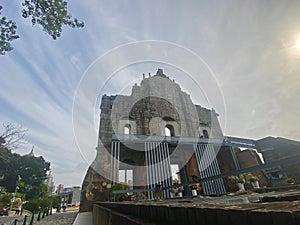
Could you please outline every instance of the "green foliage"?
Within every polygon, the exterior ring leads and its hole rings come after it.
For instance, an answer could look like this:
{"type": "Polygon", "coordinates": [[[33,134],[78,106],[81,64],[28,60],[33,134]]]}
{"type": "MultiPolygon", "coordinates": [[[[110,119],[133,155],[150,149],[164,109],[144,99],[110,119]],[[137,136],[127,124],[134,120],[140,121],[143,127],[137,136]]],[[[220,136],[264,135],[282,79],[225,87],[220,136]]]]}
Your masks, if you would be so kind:
{"type": "MultiPolygon", "coordinates": [[[[130,186],[128,184],[124,183],[116,183],[112,185],[110,189],[110,191],[121,190],[129,190],[130,188],[130,186]]],[[[115,196],[115,200],[117,201],[121,201],[127,198],[128,195],[125,193],[121,193],[113,195],[115,196]]]]}
{"type": "Polygon", "coordinates": [[[5,206],[10,204],[11,203],[12,195],[11,193],[1,193],[0,196],[0,206],[5,206]]]}
{"type": "Polygon", "coordinates": [[[251,183],[259,180],[259,178],[250,173],[244,173],[237,176],[229,176],[228,178],[231,182],[238,183],[251,183]]]}
{"type": "MultiPolygon", "coordinates": [[[[51,36],[54,40],[61,36],[62,31],[62,27],[65,25],[69,26],[73,28],[80,28],[84,27],[84,23],[75,18],[72,20],[72,15],[68,12],[67,7],[67,2],[63,0],[24,0],[22,4],[23,7],[22,12],[22,17],[26,18],[31,20],[32,25],[38,24],[42,26],[43,30],[51,36]]],[[[14,40],[19,38],[16,32],[17,28],[16,23],[11,20],[7,20],[5,16],[0,19],[0,55],[4,55],[13,49],[10,42],[14,40]]],[[[0,16],[2,7],[0,4],[0,16]]]]}
{"type": "Polygon", "coordinates": [[[36,213],[38,210],[40,206],[40,200],[36,198],[32,198],[34,199],[30,199],[26,204],[24,204],[23,208],[32,212],[36,213]]]}
{"type": "Polygon", "coordinates": [[[18,198],[22,199],[22,201],[25,201],[26,197],[26,194],[24,193],[17,192],[15,197],[18,198]]]}
{"type": "Polygon", "coordinates": [[[67,25],[73,28],[78,27],[83,27],[84,23],[77,20],[78,19],[71,20],[72,16],[68,13],[67,8],[67,2],[62,0],[26,0],[21,4],[25,7],[22,11],[22,16],[25,18],[31,18],[32,25],[39,24],[43,27],[43,30],[49,34],[54,40],[61,35],[63,25],[67,25]]]}
{"type": "Polygon", "coordinates": [[[244,178],[243,174],[238,175],[240,176],[229,176],[228,179],[232,182],[237,184],[238,183],[242,183],[242,184],[246,182],[245,178],[244,178]]]}
{"type": "Polygon", "coordinates": [[[16,182],[18,178],[18,175],[20,175],[22,179],[19,185],[18,193],[26,193],[26,199],[37,198],[42,198],[47,195],[47,187],[44,181],[46,178],[47,171],[50,170],[50,163],[45,161],[42,157],[36,157],[28,155],[21,156],[21,155],[13,153],[6,148],[0,146],[0,173],[3,177],[0,181],[0,186],[5,187],[7,192],[14,192],[16,186],[16,182]]]}
{"type": "Polygon", "coordinates": [[[49,207],[52,207],[53,200],[50,196],[46,196],[41,200],[40,205],[42,209],[45,209],[49,207]]]}
{"type": "Polygon", "coordinates": [[[60,208],[60,197],[57,195],[53,195],[55,196],[45,196],[42,198],[33,198],[29,200],[25,205],[24,203],[24,209],[28,210],[32,212],[36,212],[39,210],[43,210],[47,208],[52,207],[58,209],[60,208]]]}
{"type": "MultiPolygon", "coordinates": [[[[13,48],[10,43],[12,41],[19,38],[20,37],[16,34],[16,30],[17,28],[16,23],[11,20],[7,20],[7,18],[3,16],[0,19],[0,55],[5,55],[5,52],[11,51],[13,48]]],[[[2,7],[0,4],[0,16],[1,14],[2,7]]]]}
{"type": "Polygon", "coordinates": [[[58,209],[60,208],[61,204],[61,197],[57,195],[53,195],[52,197],[51,195],[52,201],[52,207],[58,209]]]}

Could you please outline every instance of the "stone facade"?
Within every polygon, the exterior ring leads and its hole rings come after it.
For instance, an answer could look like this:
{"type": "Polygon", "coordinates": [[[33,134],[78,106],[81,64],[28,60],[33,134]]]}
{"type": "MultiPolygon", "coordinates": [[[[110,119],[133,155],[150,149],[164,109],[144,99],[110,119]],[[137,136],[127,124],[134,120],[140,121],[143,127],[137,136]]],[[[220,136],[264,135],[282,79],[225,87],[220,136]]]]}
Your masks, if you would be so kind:
{"type": "MultiPolygon", "coordinates": [[[[194,149],[198,140],[223,139],[223,134],[218,121],[218,114],[212,109],[207,109],[193,103],[190,97],[186,92],[182,91],[179,85],[164,74],[162,70],[158,69],[157,74],[143,79],[139,85],[133,85],[131,96],[119,95],[111,96],[103,95],[101,102],[101,109],[99,135],[99,139],[96,158],[88,170],[82,186],[82,192],[81,211],[90,211],[92,201],[108,200],[108,190],[105,184],[117,182],[119,169],[131,169],[133,172],[133,188],[149,188],[149,174],[151,169],[147,168],[147,164],[151,163],[147,157],[144,147],[146,143],[155,143],[159,142],[163,143],[167,136],[166,131],[169,130],[170,136],[168,140],[177,140],[176,144],[169,142],[165,144],[159,144],[153,149],[147,149],[147,152],[162,148],[171,155],[170,160],[168,155],[162,157],[157,161],[163,161],[168,159],[171,164],[178,164],[182,167],[181,176],[183,172],[185,177],[184,182],[192,181],[192,175],[201,176],[199,165],[199,157],[197,161],[193,147],[194,142],[194,149]],[[181,139],[185,140],[179,143],[181,139]]],[[[168,177],[162,181],[165,185],[169,185],[168,177]]],[[[215,154],[212,147],[212,155],[215,154]]],[[[164,170],[168,170],[167,166],[164,170]]],[[[170,176],[169,172],[166,173],[170,176]]]]}

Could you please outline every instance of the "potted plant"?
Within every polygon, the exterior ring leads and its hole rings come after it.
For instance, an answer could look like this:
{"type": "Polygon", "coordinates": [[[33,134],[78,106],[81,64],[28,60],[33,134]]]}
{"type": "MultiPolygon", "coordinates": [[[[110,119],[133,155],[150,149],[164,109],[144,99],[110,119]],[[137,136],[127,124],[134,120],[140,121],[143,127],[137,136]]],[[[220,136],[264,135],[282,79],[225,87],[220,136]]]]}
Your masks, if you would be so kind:
{"type": "Polygon", "coordinates": [[[199,185],[195,183],[196,184],[190,184],[189,186],[192,192],[192,196],[197,196],[198,194],[197,195],[197,190],[199,190],[199,185]]]}
{"type": "Polygon", "coordinates": [[[249,172],[250,173],[246,173],[242,174],[243,178],[244,178],[246,183],[252,183],[250,184],[254,187],[252,188],[259,188],[259,182],[258,184],[259,179],[258,177],[249,172]]]}
{"type": "Polygon", "coordinates": [[[287,183],[290,184],[294,184],[295,183],[295,179],[294,178],[288,177],[286,180],[287,183]]]}
{"type": "Polygon", "coordinates": [[[259,188],[259,181],[258,183],[259,179],[257,176],[252,175],[249,179],[249,180],[251,183],[254,189],[255,187],[255,189],[258,188],[259,188]]]}
{"type": "Polygon", "coordinates": [[[176,190],[176,192],[178,197],[182,197],[182,193],[184,189],[183,190],[183,186],[179,186],[176,190]]]}
{"type": "Polygon", "coordinates": [[[228,179],[232,182],[236,184],[237,184],[238,187],[240,191],[244,191],[245,190],[244,186],[245,182],[245,179],[243,174],[238,175],[240,176],[229,176],[228,179]]]}
{"type": "Polygon", "coordinates": [[[237,184],[238,177],[236,176],[229,176],[228,178],[232,183],[237,184]]]}
{"type": "Polygon", "coordinates": [[[243,175],[244,174],[242,174],[238,176],[238,181],[237,179],[239,191],[245,191],[245,189],[244,185],[246,181],[243,175]]]}

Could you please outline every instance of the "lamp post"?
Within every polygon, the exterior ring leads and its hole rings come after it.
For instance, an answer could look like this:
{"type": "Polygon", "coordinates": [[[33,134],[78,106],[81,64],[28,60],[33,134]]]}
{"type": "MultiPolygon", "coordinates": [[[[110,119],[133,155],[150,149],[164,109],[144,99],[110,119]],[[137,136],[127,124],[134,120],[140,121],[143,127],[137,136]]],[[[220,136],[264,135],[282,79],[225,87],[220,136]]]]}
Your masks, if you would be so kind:
{"type": "Polygon", "coordinates": [[[10,210],[12,210],[13,204],[14,203],[17,192],[19,189],[19,185],[21,180],[21,176],[19,175],[18,174],[18,178],[16,182],[16,187],[14,192],[13,195],[11,203],[10,210]]]}

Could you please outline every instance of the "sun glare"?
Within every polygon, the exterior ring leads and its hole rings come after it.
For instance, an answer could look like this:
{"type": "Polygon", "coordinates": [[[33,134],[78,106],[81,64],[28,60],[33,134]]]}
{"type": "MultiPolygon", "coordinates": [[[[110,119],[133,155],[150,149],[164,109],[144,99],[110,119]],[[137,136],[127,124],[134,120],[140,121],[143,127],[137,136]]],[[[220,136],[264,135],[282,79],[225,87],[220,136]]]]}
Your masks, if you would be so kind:
{"type": "Polygon", "coordinates": [[[295,46],[296,48],[300,49],[300,36],[297,41],[295,46]]]}

